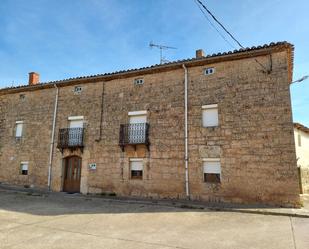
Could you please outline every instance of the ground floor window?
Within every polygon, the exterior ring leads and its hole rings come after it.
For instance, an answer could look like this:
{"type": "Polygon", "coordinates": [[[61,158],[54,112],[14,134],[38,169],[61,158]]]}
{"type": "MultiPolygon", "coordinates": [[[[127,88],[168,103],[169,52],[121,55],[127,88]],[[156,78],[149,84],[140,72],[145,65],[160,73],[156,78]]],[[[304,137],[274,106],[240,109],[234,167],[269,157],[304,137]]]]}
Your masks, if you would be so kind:
{"type": "Polygon", "coordinates": [[[20,167],[20,174],[23,175],[28,175],[28,162],[21,162],[20,167]]]}
{"type": "Polygon", "coordinates": [[[130,159],[130,165],[131,179],[143,179],[143,160],[139,158],[130,159]]]}
{"type": "Polygon", "coordinates": [[[215,183],[220,183],[221,181],[221,166],[220,159],[218,158],[207,158],[203,160],[203,168],[204,182],[215,183]]]}

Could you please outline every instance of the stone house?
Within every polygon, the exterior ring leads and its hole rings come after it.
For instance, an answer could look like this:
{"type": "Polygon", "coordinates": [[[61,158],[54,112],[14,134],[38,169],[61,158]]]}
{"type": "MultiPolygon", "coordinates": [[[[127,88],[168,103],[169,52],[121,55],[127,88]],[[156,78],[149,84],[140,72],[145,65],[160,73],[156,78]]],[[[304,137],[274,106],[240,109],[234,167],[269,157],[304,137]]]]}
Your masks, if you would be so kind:
{"type": "Polygon", "coordinates": [[[299,171],[300,178],[301,192],[307,194],[309,194],[309,128],[299,123],[294,123],[294,130],[295,144],[296,152],[297,164],[299,171]]]}
{"type": "Polygon", "coordinates": [[[49,188],[53,191],[60,191],[103,194],[114,193],[120,196],[135,196],[153,198],[174,198],[216,202],[263,203],[287,206],[298,206],[300,189],[296,161],[289,85],[292,79],[293,63],[293,46],[287,41],[206,56],[202,50],[196,51],[196,58],[136,69],[43,83],[39,83],[39,74],[29,73],[29,85],[0,89],[0,181],[12,184],[26,185],[32,187],[49,188]]]}

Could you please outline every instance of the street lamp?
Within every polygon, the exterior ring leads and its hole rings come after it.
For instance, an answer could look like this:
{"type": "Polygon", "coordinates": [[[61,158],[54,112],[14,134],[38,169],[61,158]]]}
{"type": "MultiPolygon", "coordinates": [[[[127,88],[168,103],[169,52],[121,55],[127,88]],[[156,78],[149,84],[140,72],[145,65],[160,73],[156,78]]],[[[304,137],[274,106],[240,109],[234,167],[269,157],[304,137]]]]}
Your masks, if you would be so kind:
{"type": "Polygon", "coordinates": [[[296,83],[302,82],[303,81],[309,78],[309,75],[305,75],[307,76],[304,76],[301,78],[292,82],[291,83],[291,84],[296,83]]]}

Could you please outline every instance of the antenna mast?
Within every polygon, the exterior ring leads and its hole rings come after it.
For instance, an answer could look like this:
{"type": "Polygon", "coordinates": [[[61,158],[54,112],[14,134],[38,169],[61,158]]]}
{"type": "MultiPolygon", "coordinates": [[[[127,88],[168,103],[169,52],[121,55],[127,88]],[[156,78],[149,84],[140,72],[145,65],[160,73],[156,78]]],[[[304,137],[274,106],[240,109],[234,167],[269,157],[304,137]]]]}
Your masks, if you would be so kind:
{"type": "Polygon", "coordinates": [[[162,63],[170,62],[164,58],[163,55],[163,50],[172,49],[177,49],[177,48],[169,46],[162,45],[158,44],[154,44],[153,42],[150,42],[149,45],[150,48],[154,48],[154,47],[159,49],[160,51],[160,64],[164,64],[162,63]]]}

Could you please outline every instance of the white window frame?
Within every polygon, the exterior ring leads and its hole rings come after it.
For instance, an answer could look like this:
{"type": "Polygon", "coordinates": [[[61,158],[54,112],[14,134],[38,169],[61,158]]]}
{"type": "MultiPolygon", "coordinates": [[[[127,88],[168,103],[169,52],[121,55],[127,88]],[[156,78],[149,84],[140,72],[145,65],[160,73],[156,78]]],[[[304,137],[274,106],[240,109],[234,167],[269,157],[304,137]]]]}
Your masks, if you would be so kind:
{"type": "Polygon", "coordinates": [[[82,90],[82,86],[77,85],[79,86],[74,86],[74,89],[73,90],[74,94],[81,94],[82,90]]]}
{"type": "Polygon", "coordinates": [[[130,175],[130,179],[135,180],[143,180],[144,170],[144,162],[142,161],[145,161],[141,158],[130,158],[129,161],[130,175]],[[142,169],[140,170],[134,170],[137,171],[141,171],[142,173],[141,178],[135,178],[133,177],[132,179],[132,167],[131,163],[134,162],[141,162],[142,164],[142,169]]]}
{"type": "Polygon", "coordinates": [[[24,122],[22,121],[16,121],[15,126],[15,137],[17,138],[21,138],[23,135],[23,126],[24,122]]]}
{"type": "Polygon", "coordinates": [[[207,75],[211,75],[215,73],[215,68],[213,67],[207,67],[209,68],[205,68],[204,71],[204,75],[209,76],[207,75]]]}
{"type": "Polygon", "coordinates": [[[222,177],[222,171],[221,162],[220,158],[203,158],[202,168],[203,172],[203,181],[207,183],[211,183],[213,182],[209,182],[205,181],[204,175],[208,173],[209,174],[219,174],[220,180],[220,181],[215,183],[221,183],[222,177]],[[214,162],[219,163],[219,169],[213,170],[209,170],[207,167],[207,163],[211,163],[214,162]]]}
{"type": "Polygon", "coordinates": [[[20,175],[28,175],[29,173],[29,162],[20,162],[20,175]],[[26,168],[27,174],[22,174],[22,171],[24,171],[23,166],[26,165],[26,168]]]}
{"type": "Polygon", "coordinates": [[[211,104],[207,105],[203,105],[202,108],[202,126],[206,128],[209,127],[218,127],[219,125],[219,115],[218,104],[211,104]],[[204,119],[207,119],[204,116],[205,114],[207,118],[207,110],[216,110],[216,124],[212,125],[208,125],[204,123],[204,119]]]}
{"type": "Polygon", "coordinates": [[[143,111],[134,111],[128,112],[128,116],[138,116],[147,115],[147,111],[145,110],[141,110],[143,111]]]}
{"type": "Polygon", "coordinates": [[[69,121],[74,120],[83,120],[84,118],[84,116],[69,116],[68,119],[69,121]]]}
{"type": "Polygon", "coordinates": [[[144,83],[144,79],[142,78],[135,78],[134,80],[134,84],[137,85],[143,85],[144,83]]]}

